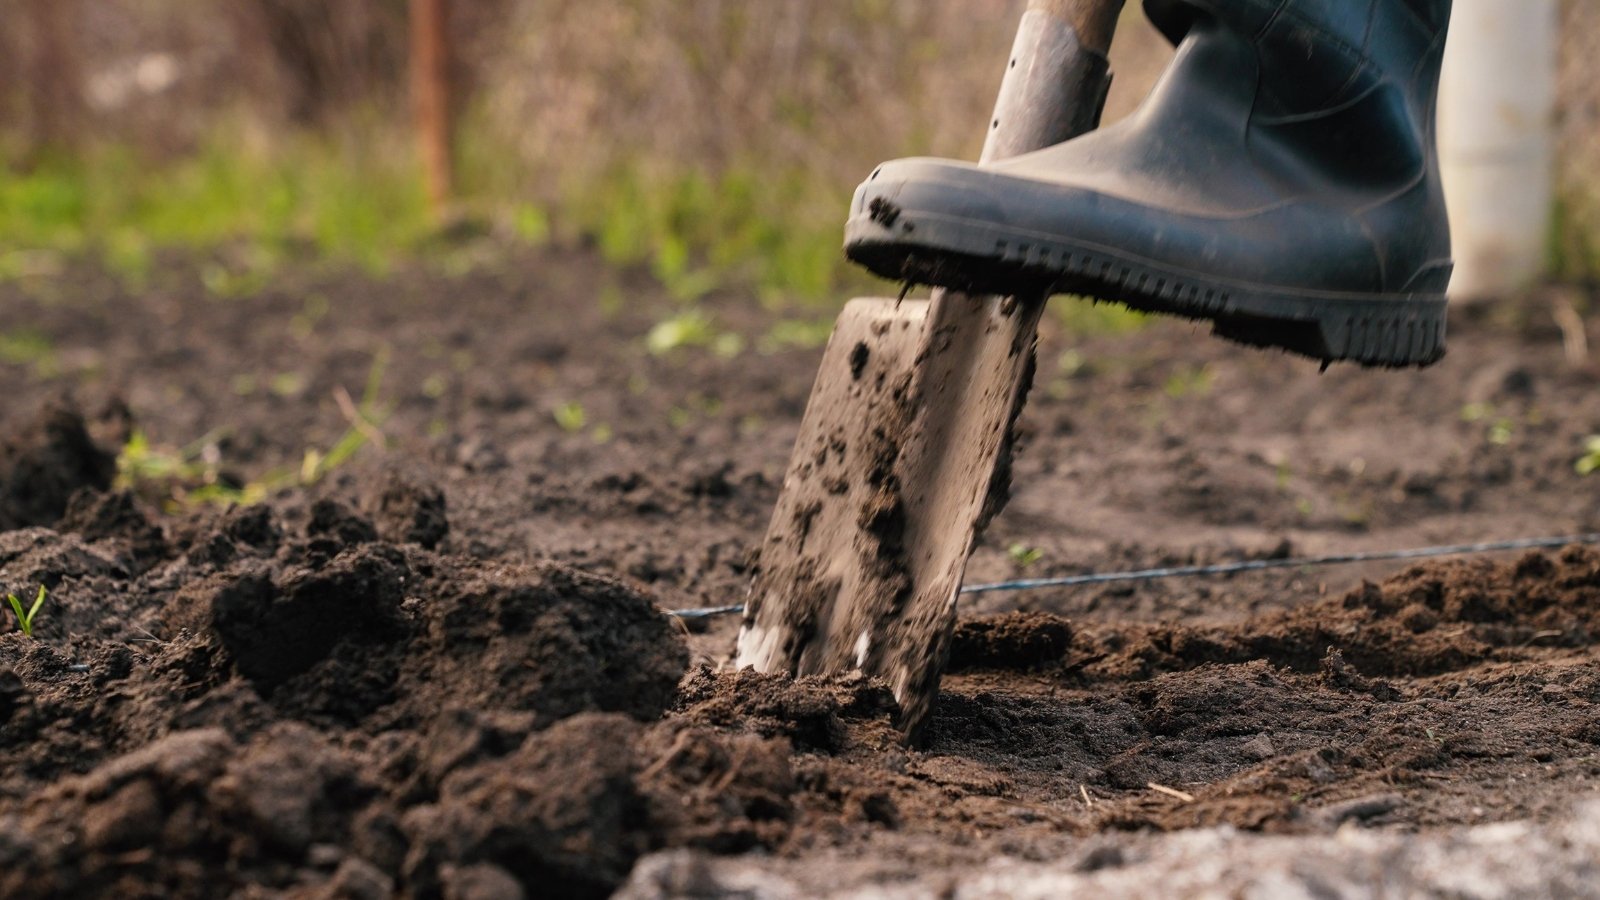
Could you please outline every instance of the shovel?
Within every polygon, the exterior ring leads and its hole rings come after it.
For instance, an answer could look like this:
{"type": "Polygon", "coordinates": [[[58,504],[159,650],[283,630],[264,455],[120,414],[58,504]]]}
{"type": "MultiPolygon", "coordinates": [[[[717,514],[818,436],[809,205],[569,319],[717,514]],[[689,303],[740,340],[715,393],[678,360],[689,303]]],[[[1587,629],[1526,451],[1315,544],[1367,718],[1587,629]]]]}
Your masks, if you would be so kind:
{"type": "MultiPolygon", "coordinates": [[[[976,537],[1008,499],[1013,430],[1032,380],[1037,327],[1048,293],[1009,297],[977,296],[938,290],[927,300],[855,299],[845,306],[830,337],[768,531],[738,637],[735,666],[794,676],[861,672],[887,680],[900,706],[899,727],[913,741],[931,712],[955,624],[957,594],[976,537]]],[[[980,163],[995,161],[1055,144],[1096,128],[1110,82],[1107,52],[1124,0],[1030,0],[1014,45],[980,163]]]]}

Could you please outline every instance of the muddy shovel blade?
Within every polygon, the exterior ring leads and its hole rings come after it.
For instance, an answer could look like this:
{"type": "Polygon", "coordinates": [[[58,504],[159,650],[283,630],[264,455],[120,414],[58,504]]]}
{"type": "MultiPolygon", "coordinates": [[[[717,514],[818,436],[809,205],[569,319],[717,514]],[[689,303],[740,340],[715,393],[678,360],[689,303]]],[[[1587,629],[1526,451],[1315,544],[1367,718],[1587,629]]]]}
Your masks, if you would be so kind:
{"type": "Polygon", "coordinates": [[[975,536],[1003,502],[1008,483],[1009,432],[1031,379],[1034,337],[1044,298],[1020,300],[937,292],[931,301],[854,300],[842,311],[829,342],[769,530],[738,641],[736,665],[797,675],[861,671],[887,680],[901,705],[901,729],[913,736],[929,714],[954,625],[956,597],[975,536]]]}
{"type": "MultiPolygon", "coordinates": [[[[760,568],[747,603],[735,656],[737,666],[793,675],[863,672],[888,680],[901,707],[901,728],[913,740],[930,713],[955,623],[955,603],[969,553],[984,525],[1003,505],[1009,486],[1010,434],[1031,382],[1035,334],[1046,295],[1000,298],[937,291],[927,302],[898,304],[891,300],[854,300],[839,317],[807,408],[778,505],[761,549],[760,568]]],[[[1005,74],[982,157],[985,164],[1041,148],[1096,128],[1111,79],[1105,56],[1124,0],[1029,0],[1005,74]]]]}

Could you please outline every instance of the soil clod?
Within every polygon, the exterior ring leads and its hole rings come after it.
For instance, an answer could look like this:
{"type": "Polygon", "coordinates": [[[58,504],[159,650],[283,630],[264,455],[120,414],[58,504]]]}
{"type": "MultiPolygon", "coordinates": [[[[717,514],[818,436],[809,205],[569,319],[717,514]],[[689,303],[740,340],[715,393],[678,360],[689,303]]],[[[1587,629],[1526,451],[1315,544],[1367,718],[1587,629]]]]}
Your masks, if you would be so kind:
{"type": "Polygon", "coordinates": [[[81,489],[107,490],[116,474],[115,454],[98,444],[90,434],[85,418],[74,404],[54,400],[41,409],[32,421],[12,425],[0,442],[0,531],[33,526],[53,526],[66,511],[71,497],[81,489]]]}

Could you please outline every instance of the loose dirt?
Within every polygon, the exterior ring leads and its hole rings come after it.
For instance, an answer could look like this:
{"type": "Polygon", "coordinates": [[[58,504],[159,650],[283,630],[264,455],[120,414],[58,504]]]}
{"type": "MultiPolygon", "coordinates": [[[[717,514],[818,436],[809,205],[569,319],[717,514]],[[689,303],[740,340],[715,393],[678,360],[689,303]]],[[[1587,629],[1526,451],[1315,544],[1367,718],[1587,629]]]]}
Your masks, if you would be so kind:
{"type": "MultiPolygon", "coordinates": [[[[0,332],[25,329],[49,340],[51,363],[0,362],[0,588],[50,591],[34,637],[0,632],[0,895],[601,897],[625,885],[634,896],[751,885],[774,896],[874,885],[921,895],[1000,865],[1018,894],[1194,881],[1208,858],[1261,873],[1292,857],[1299,872],[1356,872],[1345,853],[1392,861],[1415,845],[1442,861],[1501,844],[1464,828],[1518,820],[1533,879],[1576,871],[1561,849],[1591,846],[1583,799],[1600,783],[1600,552],[1582,548],[1480,559],[984,596],[963,608],[944,685],[919,746],[902,747],[887,686],[859,677],[790,680],[721,670],[737,622],[677,624],[658,609],[738,602],[746,590],[820,352],[775,340],[771,315],[743,296],[712,296],[705,307],[748,348],[733,360],[692,348],[652,357],[642,338],[674,305],[643,277],[572,251],[471,261],[451,276],[410,269],[385,279],[307,268],[286,270],[266,293],[226,298],[206,294],[201,261],[167,260],[152,283],[132,292],[89,268],[0,286],[0,332]],[[253,506],[170,505],[168,487],[116,485],[115,450],[136,431],[150,447],[187,449],[216,483],[242,484],[300,466],[352,427],[337,398],[372,381],[384,440],[310,487],[278,487],[253,506]]],[[[1573,471],[1584,436],[1600,432],[1596,369],[1563,360],[1560,334],[1530,305],[1518,323],[1458,322],[1450,359],[1420,375],[1333,370],[1229,347],[1181,323],[1086,337],[1047,317],[1034,396],[1022,418],[1010,507],[985,532],[969,581],[1600,529],[1599,483],[1573,471]]]]}

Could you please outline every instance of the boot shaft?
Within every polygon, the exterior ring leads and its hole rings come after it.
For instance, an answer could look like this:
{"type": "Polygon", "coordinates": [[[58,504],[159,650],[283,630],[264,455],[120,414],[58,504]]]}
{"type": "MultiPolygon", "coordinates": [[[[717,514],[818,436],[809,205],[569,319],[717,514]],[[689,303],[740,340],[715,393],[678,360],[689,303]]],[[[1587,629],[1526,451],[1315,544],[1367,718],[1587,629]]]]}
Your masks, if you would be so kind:
{"type": "Polygon", "coordinates": [[[1255,45],[1263,76],[1257,100],[1258,113],[1270,117],[1300,117],[1331,109],[1367,94],[1384,81],[1400,87],[1420,130],[1431,136],[1439,76],[1452,0],[1144,0],[1147,13],[1159,29],[1177,45],[1198,19],[1210,19],[1255,45]]]}

